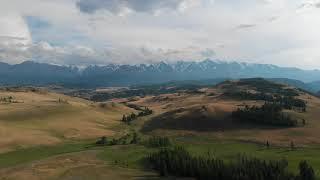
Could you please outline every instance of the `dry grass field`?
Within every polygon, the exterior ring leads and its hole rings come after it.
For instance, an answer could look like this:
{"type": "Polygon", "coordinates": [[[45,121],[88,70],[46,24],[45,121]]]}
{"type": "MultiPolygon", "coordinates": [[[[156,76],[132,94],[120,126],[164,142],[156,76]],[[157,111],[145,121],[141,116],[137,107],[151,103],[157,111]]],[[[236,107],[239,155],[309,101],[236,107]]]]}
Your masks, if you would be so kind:
{"type": "MultiPolygon", "coordinates": [[[[223,90],[220,86],[213,88],[207,88],[200,90],[204,93],[196,94],[184,93],[166,94],[155,96],[148,96],[131,103],[135,103],[143,106],[147,106],[156,111],[154,117],[141,123],[137,122],[138,126],[142,126],[142,130],[148,133],[155,134],[184,135],[194,135],[213,136],[217,138],[255,142],[263,142],[270,141],[274,144],[283,145],[288,145],[292,141],[300,145],[316,144],[320,144],[320,99],[314,96],[302,92],[298,98],[307,102],[307,112],[302,113],[291,110],[286,110],[290,115],[299,119],[305,119],[307,123],[305,126],[300,126],[292,128],[279,128],[251,125],[237,124],[233,123],[230,117],[233,110],[246,105],[261,105],[265,101],[253,101],[232,99],[222,97],[223,90]]],[[[236,88],[247,88],[248,92],[251,88],[241,86],[236,88]]]]}
{"type": "Polygon", "coordinates": [[[33,91],[20,89],[16,91],[0,91],[0,98],[11,97],[13,102],[0,102],[0,153],[22,147],[24,148],[36,145],[46,145],[55,144],[70,140],[79,140],[96,138],[100,136],[113,135],[115,132],[112,127],[118,125],[123,114],[132,112],[133,110],[117,103],[97,104],[82,99],[70,97],[59,94],[44,91],[44,90],[33,91]]]}

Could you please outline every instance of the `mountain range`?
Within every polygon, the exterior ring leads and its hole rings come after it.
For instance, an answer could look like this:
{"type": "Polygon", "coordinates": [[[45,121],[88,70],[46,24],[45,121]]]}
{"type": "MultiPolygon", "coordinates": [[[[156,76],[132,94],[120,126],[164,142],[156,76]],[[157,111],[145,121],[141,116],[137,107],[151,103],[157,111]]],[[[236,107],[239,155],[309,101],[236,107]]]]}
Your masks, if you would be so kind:
{"type": "Polygon", "coordinates": [[[20,64],[11,65],[6,63],[0,63],[0,85],[39,85],[58,84],[66,86],[89,87],[116,86],[123,86],[153,83],[161,83],[170,81],[191,80],[216,79],[220,78],[233,79],[257,77],[270,78],[275,78],[284,82],[294,84],[299,87],[315,92],[320,90],[320,70],[304,70],[296,68],[282,67],[266,64],[256,64],[233,62],[216,61],[207,59],[199,62],[191,62],[179,61],[175,63],[168,63],[162,62],[153,64],[123,65],[111,64],[103,66],[98,66],[94,65],[81,68],[70,66],[63,66],[40,63],[30,61],[26,61],[20,64]]]}

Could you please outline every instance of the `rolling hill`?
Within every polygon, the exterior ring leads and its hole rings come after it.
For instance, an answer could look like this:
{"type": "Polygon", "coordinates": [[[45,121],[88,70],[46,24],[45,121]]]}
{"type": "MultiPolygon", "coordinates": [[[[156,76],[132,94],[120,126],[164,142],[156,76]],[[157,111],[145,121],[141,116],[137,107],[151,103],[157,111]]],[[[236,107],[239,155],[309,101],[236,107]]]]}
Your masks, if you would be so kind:
{"type": "MultiPolygon", "coordinates": [[[[129,102],[149,107],[157,112],[154,117],[142,124],[142,131],[153,134],[176,134],[194,134],[207,135],[221,138],[242,140],[246,141],[261,142],[268,140],[278,144],[286,144],[292,140],[300,144],[305,144],[320,143],[318,130],[320,127],[316,117],[320,115],[318,109],[320,103],[320,99],[312,95],[293,87],[282,84],[278,84],[264,79],[242,79],[244,80],[226,81],[213,87],[199,89],[198,92],[180,92],[169,94],[163,94],[156,96],[148,96],[141,98],[135,102],[129,102]],[[247,106],[261,106],[265,103],[267,95],[287,97],[287,95],[294,96],[294,101],[303,102],[307,103],[306,112],[302,112],[299,108],[285,108],[281,111],[297,120],[298,125],[294,127],[287,127],[235,122],[232,113],[238,109],[247,106]],[[306,125],[303,125],[303,121],[306,121],[306,125]]],[[[272,102],[276,101],[273,98],[272,102]]]]}
{"type": "Polygon", "coordinates": [[[1,134],[0,141],[0,152],[8,151],[13,149],[38,145],[50,145],[62,143],[67,141],[91,139],[106,135],[112,135],[116,133],[112,128],[120,123],[119,120],[123,113],[135,111],[121,104],[112,103],[100,105],[82,99],[70,97],[60,94],[49,92],[45,90],[32,88],[3,88],[0,92],[0,130],[1,134]]]}
{"type": "MultiPolygon", "coordinates": [[[[148,147],[146,143],[149,137],[154,136],[168,137],[177,145],[186,147],[193,155],[202,155],[214,152],[215,156],[228,160],[235,159],[239,153],[248,153],[260,158],[269,160],[286,158],[289,162],[289,171],[295,173],[299,161],[306,158],[316,168],[320,167],[319,152],[318,148],[320,136],[319,130],[320,126],[318,121],[319,113],[320,99],[296,87],[260,78],[220,81],[215,85],[209,85],[205,83],[197,83],[191,86],[189,81],[183,83],[172,82],[165,85],[139,86],[140,89],[151,93],[140,96],[136,94],[126,97],[114,97],[100,103],[76,97],[72,97],[49,91],[43,88],[24,87],[14,88],[9,87],[0,89],[0,178],[15,179],[81,179],[173,179],[161,177],[151,169],[146,167],[145,161],[146,155],[155,152],[157,148],[148,147]],[[281,126],[274,124],[240,121],[234,118],[233,111],[251,106],[262,107],[266,101],[281,105],[281,115],[289,115],[293,119],[297,120],[297,124],[286,126],[281,126]],[[122,142],[118,144],[100,146],[95,143],[98,138],[105,135],[109,142],[132,131],[137,133],[141,141],[136,144],[122,142]],[[152,109],[153,113],[135,118],[129,123],[120,122],[124,115],[129,116],[132,112],[137,114],[139,110],[144,106],[152,109]],[[292,141],[297,149],[293,150],[289,148],[292,141]],[[306,102],[306,112],[300,102],[306,102]],[[264,147],[266,141],[271,144],[268,148],[264,147]],[[161,89],[161,93],[155,93],[156,89],[161,89]]],[[[116,88],[111,91],[124,91],[116,88]]]]}

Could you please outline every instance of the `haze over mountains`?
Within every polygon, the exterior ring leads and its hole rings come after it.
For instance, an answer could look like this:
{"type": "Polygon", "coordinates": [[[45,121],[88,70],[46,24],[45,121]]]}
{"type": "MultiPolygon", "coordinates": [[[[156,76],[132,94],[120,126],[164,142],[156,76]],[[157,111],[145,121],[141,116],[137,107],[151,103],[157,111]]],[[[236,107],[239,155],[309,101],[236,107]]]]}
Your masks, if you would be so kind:
{"type": "Polygon", "coordinates": [[[225,79],[234,79],[256,77],[271,78],[275,78],[279,81],[295,85],[302,88],[315,92],[320,90],[320,75],[320,70],[304,70],[296,68],[281,67],[273,65],[263,64],[255,64],[232,62],[228,62],[216,61],[208,59],[200,62],[187,62],[181,61],[171,64],[163,62],[153,64],[123,65],[111,64],[104,66],[89,66],[83,69],[69,66],[62,66],[26,61],[20,64],[11,65],[4,63],[0,63],[0,83],[3,85],[36,85],[59,84],[67,86],[89,87],[108,86],[122,86],[151,83],[159,83],[171,81],[190,80],[195,80],[216,79],[220,78],[225,79]]]}

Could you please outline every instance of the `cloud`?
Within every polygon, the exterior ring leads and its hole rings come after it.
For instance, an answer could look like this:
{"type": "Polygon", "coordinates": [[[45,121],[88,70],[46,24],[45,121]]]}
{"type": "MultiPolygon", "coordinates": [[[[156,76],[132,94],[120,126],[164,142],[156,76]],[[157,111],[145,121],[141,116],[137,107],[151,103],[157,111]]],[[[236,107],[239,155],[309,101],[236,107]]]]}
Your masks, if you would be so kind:
{"type": "Polygon", "coordinates": [[[202,56],[208,58],[214,58],[216,54],[214,50],[210,48],[208,48],[202,51],[201,52],[202,56]]]}
{"type": "Polygon", "coordinates": [[[32,40],[27,24],[25,22],[22,17],[16,14],[7,14],[5,15],[0,15],[0,25],[1,23],[0,30],[0,43],[5,44],[10,44],[11,42],[16,43],[27,44],[31,42],[32,40]]]}
{"type": "Polygon", "coordinates": [[[243,0],[239,1],[231,0],[66,0],[11,0],[9,1],[0,1],[0,54],[1,60],[12,63],[30,60],[59,64],[95,64],[156,62],[164,60],[172,61],[183,60],[200,60],[208,57],[224,60],[271,63],[288,66],[297,66],[305,68],[320,68],[319,57],[320,53],[315,50],[320,46],[320,26],[318,6],[319,0],[243,0]],[[297,8],[301,6],[301,12],[297,13],[297,8]],[[302,63],[306,59],[309,63],[302,63]]]}
{"type": "Polygon", "coordinates": [[[320,1],[318,0],[305,0],[298,8],[298,9],[296,10],[301,11],[314,8],[320,8],[320,1]]]}
{"type": "Polygon", "coordinates": [[[275,16],[273,16],[267,19],[269,20],[266,21],[273,22],[279,19],[281,17],[275,16]]]}
{"type": "Polygon", "coordinates": [[[119,14],[128,11],[155,13],[159,11],[168,9],[171,10],[179,10],[183,11],[183,10],[187,9],[193,5],[197,4],[198,0],[80,0],[77,2],[77,6],[80,10],[82,12],[92,14],[90,13],[94,13],[99,10],[106,10],[113,13],[119,14]]]}
{"type": "Polygon", "coordinates": [[[236,29],[246,29],[256,27],[256,24],[241,24],[237,26],[236,29]]]}
{"type": "Polygon", "coordinates": [[[16,44],[5,45],[0,43],[0,61],[10,63],[20,63],[27,60],[30,60],[43,63],[48,63],[64,65],[91,65],[96,64],[101,65],[105,65],[110,63],[123,64],[152,63],[164,60],[168,62],[174,62],[182,59],[186,61],[201,60],[205,58],[210,58],[214,56],[214,50],[209,48],[203,49],[199,47],[188,47],[177,49],[155,49],[147,47],[139,47],[135,48],[131,47],[111,47],[100,49],[94,49],[90,47],[78,45],[79,46],[55,46],[43,41],[41,42],[33,43],[28,45],[16,44]]]}
{"type": "Polygon", "coordinates": [[[7,36],[0,36],[0,41],[2,42],[8,40],[9,41],[14,40],[23,41],[28,39],[25,37],[21,37],[7,36]]]}

